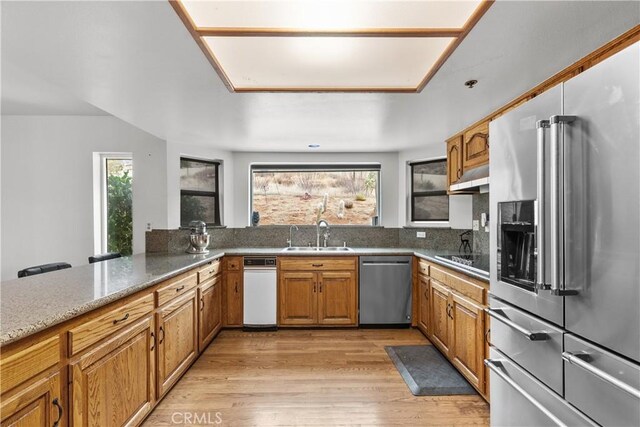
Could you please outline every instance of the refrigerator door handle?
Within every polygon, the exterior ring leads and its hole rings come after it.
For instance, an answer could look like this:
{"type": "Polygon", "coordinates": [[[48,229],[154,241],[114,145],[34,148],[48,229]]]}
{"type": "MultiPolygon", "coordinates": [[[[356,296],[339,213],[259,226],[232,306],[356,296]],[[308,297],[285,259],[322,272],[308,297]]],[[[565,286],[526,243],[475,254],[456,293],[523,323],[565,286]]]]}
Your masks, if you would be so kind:
{"type": "Polygon", "coordinates": [[[550,419],[558,426],[565,426],[567,425],[563,422],[536,399],[501,370],[502,363],[500,360],[492,359],[485,359],[484,364],[495,374],[513,388],[550,419]]]}
{"type": "Polygon", "coordinates": [[[545,185],[545,153],[546,149],[545,144],[545,135],[546,131],[550,126],[549,120],[539,120],[536,125],[537,129],[537,190],[536,213],[537,218],[536,235],[536,285],[538,289],[549,289],[549,285],[545,281],[545,201],[546,196],[545,185]]]}
{"type": "Polygon", "coordinates": [[[640,400],[640,390],[639,390],[620,380],[612,376],[606,372],[596,367],[584,359],[590,355],[584,354],[568,352],[563,352],[562,355],[563,360],[581,368],[605,382],[631,395],[640,400]]]}
{"type": "Polygon", "coordinates": [[[578,294],[577,290],[566,290],[564,287],[564,276],[563,272],[564,260],[564,231],[563,222],[564,200],[564,181],[563,177],[564,157],[564,139],[561,135],[561,131],[564,125],[576,121],[576,116],[555,115],[550,117],[550,209],[551,213],[550,218],[550,278],[550,289],[553,295],[562,296],[574,295],[578,294]]]}
{"type": "Polygon", "coordinates": [[[534,332],[526,329],[516,323],[512,321],[502,314],[502,311],[498,309],[486,308],[485,311],[489,316],[510,327],[524,336],[531,341],[545,341],[549,339],[549,334],[543,331],[538,331],[534,332]]]}

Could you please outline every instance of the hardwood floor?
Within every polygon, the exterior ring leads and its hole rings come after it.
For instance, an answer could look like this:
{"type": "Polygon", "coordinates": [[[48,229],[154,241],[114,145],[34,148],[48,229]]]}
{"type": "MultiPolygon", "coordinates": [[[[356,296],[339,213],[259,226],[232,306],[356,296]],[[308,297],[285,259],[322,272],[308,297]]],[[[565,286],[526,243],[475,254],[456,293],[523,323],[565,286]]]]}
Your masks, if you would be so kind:
{"type": "Polygon", "coordinates": [[[415,397],[411,393],[384,350],[384,345],[405,345],[428,344],[428,340],[417,330],[387,330],[353,329],[349,330],[281,330],[277,332],[250,333],[230,330],[222,331],[186,374],[146,420],[144,426],[177,425],[214,425],[233,426],[256,425],[262,426],[289,425],[331,426],[336,425],[399,425],[408,426],[431,425],[489,425],[489,405],[479,396],[451,396],[415,397]]]}

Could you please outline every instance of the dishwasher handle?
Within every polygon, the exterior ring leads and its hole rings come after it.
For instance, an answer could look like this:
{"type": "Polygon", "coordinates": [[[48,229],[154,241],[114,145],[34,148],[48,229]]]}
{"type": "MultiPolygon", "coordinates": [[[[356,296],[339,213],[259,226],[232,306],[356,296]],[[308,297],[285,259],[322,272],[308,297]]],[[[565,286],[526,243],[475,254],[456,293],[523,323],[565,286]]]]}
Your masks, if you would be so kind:
{"type": "Polygon", "coordinates": [[[362,265],[368,265],[387,266],[396,266],[409,265],[411,261],[362,261],[362,265]]]}

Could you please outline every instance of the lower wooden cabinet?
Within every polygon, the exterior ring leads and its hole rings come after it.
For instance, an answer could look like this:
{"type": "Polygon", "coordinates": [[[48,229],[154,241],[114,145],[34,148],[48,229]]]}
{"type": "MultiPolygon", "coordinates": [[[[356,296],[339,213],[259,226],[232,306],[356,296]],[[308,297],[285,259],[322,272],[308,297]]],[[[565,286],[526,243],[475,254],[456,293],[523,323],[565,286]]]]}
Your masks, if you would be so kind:
{"type": "Polygon", "coordinates": [[[278,324],[284,326],[357,326],[358,319],[357,275],[355,271],[280,271],[278,285],[278,324]]]}
{"type": "Polygon", "coordinates": [[[320,325],[356,325],[358,316],[357,309],[357,286],[355,273],[351,271],[337,271],[335,272],[322,272],[316,273],[318,284],[318,318],[317,320],[320,325]]]}
{"type": "Polygon", "coordinates": [[[450,327],[449,298],[450,290],[446,287],[434,280],[431,280],[430,285],[431,332],[430,339],[445,355],[450,356],[450,350],[449,346],[450,336],[450,327]]]}
{"type": "Polygon", "coordinates": [[[198,312],[195,288],[183,296],[172,301],[165,306],[158,309],[157,319],[158,355],[158,398],[162,396],[169,390],[196,357],[198,353],[198,337],[197,332],[198,312]]]}
{"type": "Polygon", "coordinates": [[[60,426],[66,425],[64,417],[65,413],[62,403],[63,392],[60,372],[56,371],[22,388],[11,397],[3,398],[0,408],[2,419],[0,423],[1,427],[10,426],[39,427],[60,426]]]}
{"type": "Polygon", "coordinates": [[[453,293],[450,296],[450,307],[451,333],[450,350],[452,362],[475,387],[481,389],[483,388],[485,367],[483,362],[485,353],[484,336],[484,311],[482,307],[468,299],[453,293]]]}
{"type": "Polygon", "coordinates": [[[72,387],[71,388],[72,414],[73,426],[118,426],[139,424],[152,409],[155,401],[155,356],[156,344],[154,334],[153,316],[150,316],[115,335],[102,344],[97,345],[70,365],[72,387]]]}
{"type": "Polygon", "coordinates": [[[224,317],[223,322],[224,326],[241,327],[243,324],[243,270],[237,271],[226,271],[224,274],[224,282],[223,299],[224,317]]]}
{"type": "Polygon", "coordinates": [[[287,272],[280,273],[278,292],[279,305],[278,309],[280,325],[313,325],[317,323],[317,274],[313,272],[302,271],[300,272],[287,272]]]}
{"type": "Polygon", "coordinates": [[[199,285],[198,291],[199,301],[199,310],[198,314],[199,320],[199,336],[198,343],[199,350],[201,353],[213,339],[222,327],[222,277],[219,275],[206,281],[199,285]]]}
{"type": "Polygon", "coordinates": [[[418,307],[418,319],[417,326],[421,329],[423,333],[428,335],[431,334],[431,322],[430,315],[431,317],[430,298],[430,278],[421,274],[418,277],[417,295],[418,307]]]}

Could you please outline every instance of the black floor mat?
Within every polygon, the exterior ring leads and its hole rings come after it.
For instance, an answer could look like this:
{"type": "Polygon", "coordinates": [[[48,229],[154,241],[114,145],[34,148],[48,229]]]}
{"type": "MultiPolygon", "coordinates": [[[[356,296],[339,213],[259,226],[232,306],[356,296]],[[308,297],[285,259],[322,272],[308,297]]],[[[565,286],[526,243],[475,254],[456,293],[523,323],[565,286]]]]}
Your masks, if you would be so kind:
{"type": "Polygon", "coordinates": [[[423,345],[419,346],[386,346],[385,349],[409,388],[414,395],[419,396],[448,395],[463,395],[478,394],[475,390],[435,347],[431,345],[423,345]]]}

